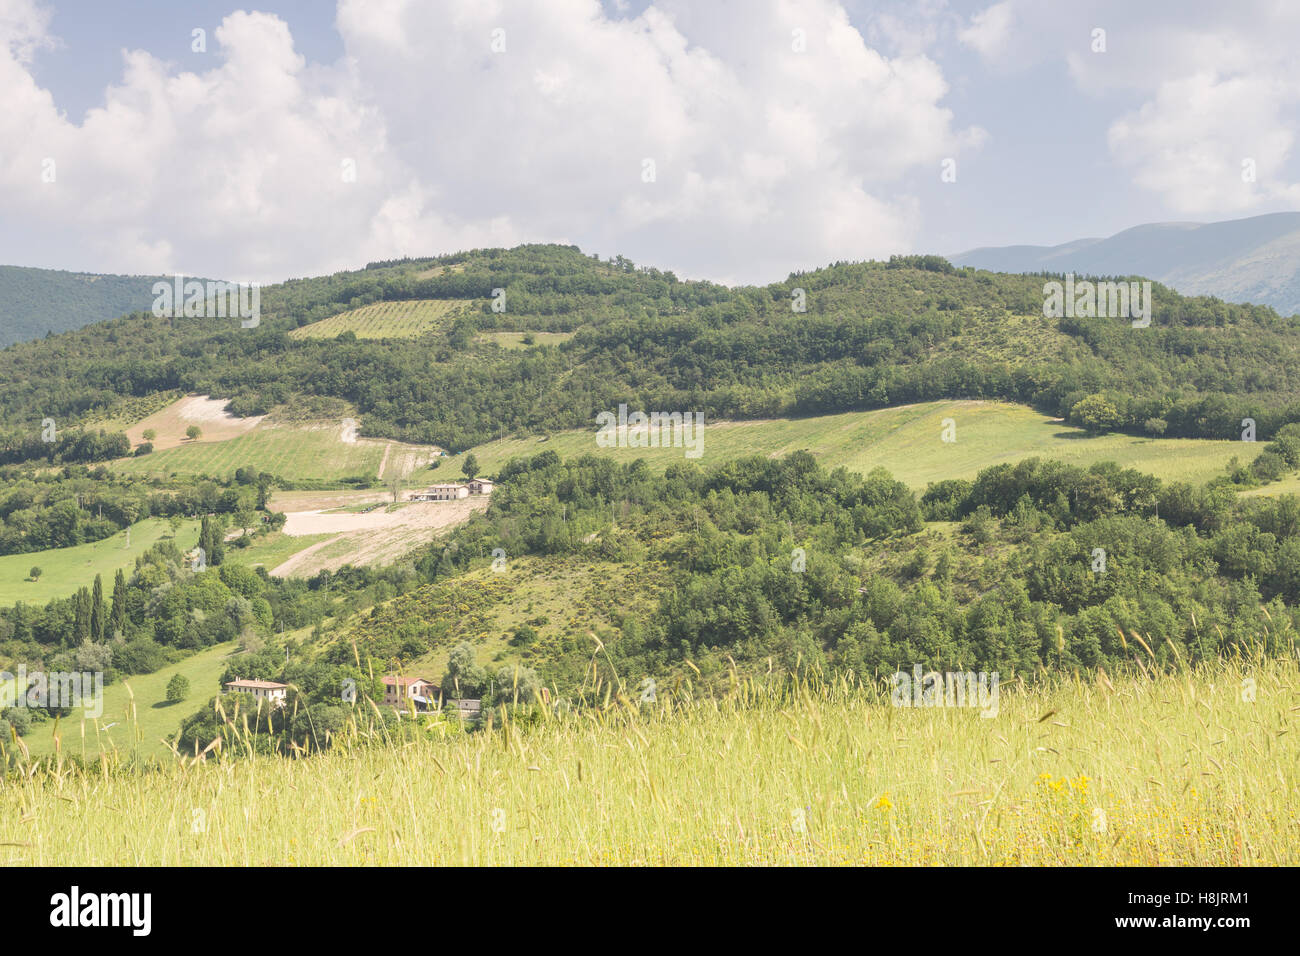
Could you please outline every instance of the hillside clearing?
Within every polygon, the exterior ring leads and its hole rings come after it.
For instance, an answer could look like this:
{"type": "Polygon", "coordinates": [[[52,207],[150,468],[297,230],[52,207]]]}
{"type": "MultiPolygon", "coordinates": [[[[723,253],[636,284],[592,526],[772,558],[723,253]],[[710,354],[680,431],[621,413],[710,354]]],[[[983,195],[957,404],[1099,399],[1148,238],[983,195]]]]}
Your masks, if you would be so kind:
{"type": "Polygon", "coordinates": [[[334,536],[325,534],[300,536],[289,536],[280,531],[253,539],[254,543],[244,548],[228,547],[225,554],[225,563],[245,565],[251,567],[263,567],[271,571],[295,555],[323,541],[331,540],[334,536]]]}
{"type": "Polygon", "coordinates": [[[270,571],[275,576],[310,576],[324,569],[335,570],[345,564],[362,565],[379,565],[391,563],[440,534],[464,522],[474,513],[487,509],[488,497],[477,497],[445,502],[414,502],[395,510],[380,508],[365,513],[317,510],[288,513],[283,533],[290,538],[310,536],[316,538],[270,571]]]}
{"type": "MultiPolygon", "coordinates": [[[[666,569],[655,564],[639,568],[612,562],[591,562],[578,559],[547,560],[526,556],[508,560],[508,574],[481,567],[469,572],[453,586],[472,588],[480,601],[472,617],[462,619],[452,639],[410,662],[404,669],[436,681],[444,674],[451,649],[461,638],[470,642],[480,664],[532,666],[548,657],[562,642],[577,640],[589,645],[592,631],[617,628],[617,621],[627,614],[651,614],[669,580],[666,569]],[[509,643],[518,628],[526,623],[535,630],[536,639],[524,647],[509,643]]],[[[413,595],[402,600],[421,601],[423,596],[413,595]]]]}
{"type": "Polygon", "coordinates": [[[203,439],[209,442],[234,438],[253,430],[265,416],[239,417],[225,411],[226,400],[212,399],[205,395],[189,395],[126,428],[127,437],[134,448],[146,440],[143,434],[148,429],[156,433],[151,442],[156,452],[193,443],[186,435],[187,427],[198,426],[201,430],[203,439]]]}
{"type": "Polygon", "coordinates": [[[503,331],[479,333],[478,339],[487,342],[494,342],[501,347],[507,349],[524,349],[547,345],[558,345],[573,338],[574,332],[548,332],[544,331],[528,332],[515,332],[503,331]],[[525,341],[525,337],[530,337],[534,340],[531,344],[525,341]]]}
{"type": "Polygon", "coordinates": [[[60,736],[63,753],[92,757],[104,750],[158,757],[171,753],[162,739],[174,735],[183,719],[199,709],[220,692],[219,680],[231,657],[238,652],[237,643],[229,642],[205,649],[151,674],[128,676],[104,687],[102,715],[96,720],[85,717],[81,709],[74,709],[72,715],[59,721],[49,720],[34,724],[23,740],[34,757],[55,753],[55,732],[60,736]],[[176,704],[166,704],[166,685],[178,672],[190,681],[190,693],[186,700],[176,704]]]}
{"type": "MultiPolygon", "coordinates": [[[[67,548],[0,556],[0,605],[11,605],[18,601],[33,605],[41,605],[54,598],[68,597],[81,587],[89,587],[98,573],[110,588],[117,569],[130,574],[134,568],[136,558],[161,540],[173,536],[168,520],[150,517],[130,527],[130,546],[126,530],[100,541],[67,548]],[[41,567],[42,573],[37,581],[28,580],[32,566],[41,567]]],[[[199,521],[183,520],[175,536],[176,546],[183,552],[195,546],[198,539],[199,521]]]]}
{"type": "Polygon", "coordinates": [[[382,301],[344,312],[295,329],[288,334],[294,339],[333,338],[345,332],[353,332],[359,339],[413,338],[446,325],[455,315],[467,310],[470,306],[466,300],[423,300],[382,301]]]}
{"type": "MultiPolygon", "coordinates": [[[[1025,406],[993,401],[948,401],[804,418],[705,423],[701,464],[758,453],[776,457],[801,449],[809,450],[827,469],[842,466],[862,474],[881,466],[914,489],[947,478],[972,478],[983,468],[1037,456],[1082,466],[1107,459],[1170,480],[1203,482],[1221,474],[1233,456],[1248,463],[1262,450],[1263,444],[1201,439],[1151,439],[1113,433],[1095,437],[1025,406]],[[942,441],[945,419],[952,419],[957,441],[942,441]]],[[[600,448],[596,443],[595,421],[590,430],[557,432],[547,436],[504,439],[471,448],[484,474],[494,474],[510,457],[535,455],[550,448],[564,458],[587,454],[611,457],[624,462],[643,457],[656,469],[687,461],[682,448],[600,448]]],[[[439,480],[451,480],[463,474],[464,453],[447,459],[439,470],[439,480]]]]}

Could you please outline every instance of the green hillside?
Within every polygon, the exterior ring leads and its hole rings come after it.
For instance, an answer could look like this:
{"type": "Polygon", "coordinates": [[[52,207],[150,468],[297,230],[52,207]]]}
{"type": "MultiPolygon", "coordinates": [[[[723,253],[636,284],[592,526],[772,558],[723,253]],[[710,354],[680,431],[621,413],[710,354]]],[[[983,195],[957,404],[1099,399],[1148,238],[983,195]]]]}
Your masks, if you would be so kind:
{"type": "MultiPolygon", "coordinates": [[[[778,456],[801,449],[810,451],[827,469],[842,466],[862,474],[881,466],[915,489],[946,478],[970,478],[986,467],[1039,455],[1082,466],[1108,460],[1171,480],[1201,483],[1222,475],[1232,457],[1247,465],[1261,450],[1264,444],[1196,439],[1158,439],[1117,434],[1093,435],[1022,406],[996,402],[931,402],[876,411],[775,420],[705,423],[702,462],[707,463],[759,453],[778,456]],[[945,419],[952,418],[957,441],[941,441],[945,419]]],[[[682,448],[603,448],[596,445],[594,424],[591,429],[566,431],[536,437],[503,439],[472,448],[482,474],[492,475],[511,458],[551,450],[565,458],[590,454],[625,462],[644,457],[656,470],[685,460],[682,448]]],[[[436,472],[420,473],[437,482],[461,477],[467,452],[443,460],[436,472]]]]}
{"type": "Polygon", "coordinates": [[[133,312],[151,309],[154,299],[152,288],[156,281],[171,281],[171,277],[102,275],[0,265],[0,348],[19,342],[42,338],[47,334],[64,332],[133,312]]]}
{"type": "Polygon", "coordinates": [[[79,707],[57,724],[52,720],[36,723],[23,739],[33,756],[52,754],[55,749],[55,733],[60,736],[63,753],[92,757],[104,749],[147,756],[162,756],[169,752],[163,740],[173,735],[181,719],[198,710],[220,691],[220,678],[238,648],[233,642],[207,648],[153,674],[130,676],[103,687],[102,715],[96,719],[87,717],[79,707]],[[166,702],[166,685],[176,673],[186,677],[191,685],[187,700],[176,703],[166,702]]]}
{"type": "MultiPolygon", "coordinates": [[[[1151,327],[1105,318],[1043,319],[1041,278],[957,269],[936,256],[835,264],[760,288],[727,288],[558,246],[523,246],[396,262],[265,288],[259,326],[134,315],[0,351],[0,548],[19,574],[44,560],[60,565],[44,604],[15,577],[20,606],[0,606],[0,657],[52,667],[112,668],[162,681],[178,657],[237,641],[250,650],[240,670],[293,685],[296,708],[259,725],[257,750],[293,753],[326,747],[351,718],[339,689],[397,671],[430,678],[502,715],[552,696],[577,711],[599,712],[649,679],[722,697],[753,677],[874,682],[901,664],[994,670],[1030,683],[1053,671],[1153,667],[1286,652],[1300,623],[1300,500],[1289,496],[1300,460],[1300,328],[1267,309],[1185,297],[1157,286],[1151,327]],[[399,514],[426,518],[388,554],[377,540],[327,531],[336,515],[293,538],[272,504],[288,486],[338,486],[351,478],[408,475],[407,486],[463,476],[469,449],[498,487],[476,512],[410,505],[399,514]],[[208,569],[194,568],[179,542],[163,540],[116,575],[100,551],[69,560],[26,551],[37,543],[105,540],[146,515],[197,519],[208,569]],[[688,460],[681,449],[602,449],[595,441],[596,415],[618,409],[705,414],[702,456],[688,460]],[[267,571],[315,542],[301,573],[275,579],[267,571]],[[430,470],[413,448],[434,445],[460,453],[430,470]],[[131,436],[78,428],[88,422],[130,423],[131,436]],[[243,550],[225,537],[238,528],[266,529],[243,550]],[[58,441],[42,438],[35,408],[58,425],[58,441]],[[357,418],[360,438],[342,430],[342,415],[357,418]],[[1249,417],[1259,441],[1239,441],[1249,417]]],[[[211,713],[160,709],[191,747],[221,738],[233,752],[250,744],[211,713]]],[[[365,712],[367,730],[402,736],[390,714],[365,712]]],[[[342,494],[330,509],[358,504],[342,494]]]]}
{"type": "Polygon", "coordinates": [[[318,424],[306,427],[274,426],[264,425],[247,434],[221,441],[195,441],[140,457],[124,458],[113,463],[113,469],[123,474],[139,476],[181,474],[229,475],[241,467],[267,472],[287,480],[309,480],[336,481],[351,477],[375,478],[385,451],[381,444],[364,442],[346,443],[340,441],[340,426],[336,424],[318,424]]]}
{"type": "Polygon", "coordinates": [[[1119,318],[1043,318],[1042,278],[955,268],[936,256],[901,257],[887,262],[838,263],[764,286],[729,288],[614,259],[606,263],[567,246],[524,246],[373,264],[363,270],[264,287],[259,326],[137,314],[0,352],[0,410],[9,424],[0,438],[0,461],[22,461],[44,451],[33,438],[46,416],[69,428],[84,420],[117,421],[122,407],[160,393],[207,394],[242,416],[329,399],[355,408],[363,434],[461,450],[508,436],[588,427],[598,412],[618,407],[704,412],[710,421],[801,417],[958,399],[1009,401],[1108,432],[1219,440],[1236,437],[1246,416],[1256,421],[1262,439],[1300,416],[1300,318],[1283,319],[1267,308],[1185,297],[1156,285],[1152,325],[1140,329],[1119,318]],[[1079,402],[1092,396],[1099,413],[1085,422],[1079,402]],[[410,309],[435,309],[438,317],[413,318],[410,309]]]}
{"type": "Polygon", "coordinates": [[[152,517],[131,526],[129,547],[125,531],[96,542],[65,548],[0,556],[0,606],[22,601],[28,604],[42,604],[52,598],[68,596],[100,575],[110,581],[117,570],[131,571],[137,558],[162,539],[174,540],[180,550],[192,548],[197,540],[198,520],[182,521],[174,538],[168,521],[152,517]],[[32,567],[41,567],[42,573],[35,582],[29,577],[32,567]]]}

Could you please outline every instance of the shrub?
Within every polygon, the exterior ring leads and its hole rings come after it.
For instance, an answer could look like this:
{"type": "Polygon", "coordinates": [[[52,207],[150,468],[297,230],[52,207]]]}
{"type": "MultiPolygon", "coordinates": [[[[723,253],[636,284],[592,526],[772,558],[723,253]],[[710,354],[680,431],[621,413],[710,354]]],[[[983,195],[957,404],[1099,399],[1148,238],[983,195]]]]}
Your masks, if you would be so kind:
{"type": "Polygon", "coordinates": [[[166,688],[166,700],[170,703],[178,703],[184,700],[188,696],[190,689],[190,684],[188,680],[184,675],[177,673],[169,681],[166,688]]]}

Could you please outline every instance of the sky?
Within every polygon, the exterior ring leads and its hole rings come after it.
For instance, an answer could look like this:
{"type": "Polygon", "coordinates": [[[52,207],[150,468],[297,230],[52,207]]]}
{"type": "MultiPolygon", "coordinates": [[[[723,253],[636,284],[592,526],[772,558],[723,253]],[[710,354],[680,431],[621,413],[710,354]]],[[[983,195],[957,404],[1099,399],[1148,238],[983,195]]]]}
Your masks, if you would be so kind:
{"type": "Polygon", "coordinates": [[[357,268],[369,261],[531,242],[571,242],[584,250],[728,284],[772,282],[831,262],[1019,243],[1054,244],[1159,221],[1211,221],[1300,208],[1300,164],[1295,149],[1300,77],[1291,64],[1300,29],[1300,3],[1119,2],[770,0],[270,0],[259,3],[69,0],[0,0],[0,263],[106,273],[203,275],[259,283],[357,268]]]}

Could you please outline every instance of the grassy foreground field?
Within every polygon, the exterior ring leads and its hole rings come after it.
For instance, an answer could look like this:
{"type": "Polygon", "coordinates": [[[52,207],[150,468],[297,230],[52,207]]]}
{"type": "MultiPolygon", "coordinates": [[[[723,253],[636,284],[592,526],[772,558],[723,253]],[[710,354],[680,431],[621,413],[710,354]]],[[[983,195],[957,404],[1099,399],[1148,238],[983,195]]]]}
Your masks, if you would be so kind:
{"type": "MultiPolygon", "coordinates": [[[[777,456],[806,448],[827,468],[842,466],[863,473],[881,465],[914,489],[945,478],[971,478],[984,468],[1033,456],[1046,457],[1084,466],[1107,459],[1166,479],[1200,483],[1222,474],[1232,456],[1249,463],[1262,449],[1264,444],[1196,439],[1148,439],[1113,433],[1094,437],[1024,406],[999,402],[943,401],[871,411],[789,419],[716,423],[705,421],[702,464],[755,453],[777,456]],[[956,442],[941,441],[945,418],[954,422],[956,442]]],[[[585,454],[606,455],[626,462],[642,456],[658,469],[684,460],[682,448],[599,448],[595,442],[596,425],[592,429],[492,442],[472,449],[484,474],[492,474],[511,457],[533,455],[550,448],[564,458],[585,454]]],[[[448,480],[460,475],[464,454],[443,460],[435,479],[448,480]]]]}
{"type": "Polygon", "coordinates": [[[1074,678],[1023,693],[1003,686],[996,716],[987,719],[971,708],[898,708],[840,684],[765,691],[741,681],[727,701],[691,701],[663,693],[644,713],[617,699],[603,714],[569,718],[551,714],[531,732],[509,727],[466,736],[437,716],[422,739],[396,748],[341,738],[327,755],[297,760],[277,758],[182,760],[156,771],[109,765],[105,771],[48,768],[17,776],[0,791],[0,863],[41,865],[582,864],[1045,864],[1242,865],[1296,863],[1300,832],[1295,716],[1300,689],[1294,660],[1220,665],[1179,675],[1074,678]]]}
{"type": "MultiPolygon", "coordinates": [[[[28,604],[42,604],[56,597],[67,597],[83,586],[89,587],[96,574],[101,574],[111,589],[114,573],[120,568],[129,574],[134,568],[136,558],[164,537],[172,535],[166,519],[150,518],[132,525],[129,548],[125,531],[97,542],[67,548],[0,556],[0,605],[10,605],[20,600],[28,604]],[[42,567],[42,574],[36,582],[28,579],[32,566],[42,567]]],[[[182,522],[176,536],[176,546],[184,551],[194,547],[198,539],[199,521],[190,519],[182,522]]]]}

